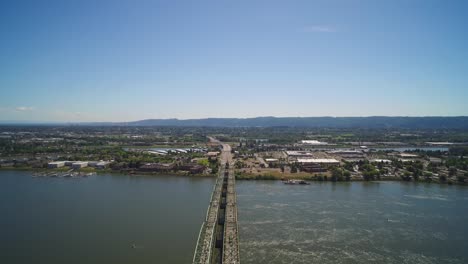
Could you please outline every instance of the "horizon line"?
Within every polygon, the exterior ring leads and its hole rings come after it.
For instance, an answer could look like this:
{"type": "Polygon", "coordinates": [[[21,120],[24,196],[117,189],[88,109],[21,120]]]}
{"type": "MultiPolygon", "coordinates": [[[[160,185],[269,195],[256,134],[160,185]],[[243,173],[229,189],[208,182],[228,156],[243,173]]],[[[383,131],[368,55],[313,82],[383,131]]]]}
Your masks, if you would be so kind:
{"type": "Polygon", "coordinates": [[[397,115],[393,116],[389,115],[371,115],[367,116],[267,116],[245,117],[214,117],[192,118],[147,118],[135,120],[127,121],[45,121],[23,120],[0,120],[0,125],[11,124],[80,124],[115,123],[128,123],[144,121],[155,120],[159,120],[163,121],[168,120],[187,121],[196,120],[221,119],[233,119],[244,120],[248,119],[269,118],[283,119],[290,118],[299,118],[297,119],[306,118],[373,118],[377,117],[392,118],[455,118],[468,117],[468,115],[455,115],[453,116],[449,115],[445,116],[439,115],[425,115],[415,116],[409,115],[405,116],[401,115],[397,115]]]}

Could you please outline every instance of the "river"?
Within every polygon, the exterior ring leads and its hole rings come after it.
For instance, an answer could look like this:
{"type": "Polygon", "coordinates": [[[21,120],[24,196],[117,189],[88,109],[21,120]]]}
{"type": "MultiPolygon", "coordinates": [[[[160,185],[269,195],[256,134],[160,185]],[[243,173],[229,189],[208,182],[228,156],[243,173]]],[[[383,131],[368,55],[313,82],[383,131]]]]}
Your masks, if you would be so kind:
{"type": "Polygon", "coordinates": [[[146,176],[100,175],[77,179],[65,178],[31,178],[31,172],[11,171],[0,171],[0,263],[16,264],[21,263],[78,263],[168,263],[185,264],[191,262],[201,224],[205,216],[214,182],[214,178],[197,178],[170,176],[146,176]]]}
{"type": "Polygon", "coordinates": [[[468,188],[463,186],[452,186],[432,184],[419,184],[398,182],[350,183],[313,183],[307,186],[287,185],[273,181],[237,181],[237,194],[240,241],[240,255],[242,264],[283,263],[399,263],[468,263],[468,188]]]}
{"type": "MultiPolygon", "coordinates": [[[[397,182],[313,183],[307,186],[286,185],[276,181],[237,181],[240,253],[242,264],[286,263],[468,263],[468,187],[397,182]]],[[[54,178],[31,178],[29,172],[13,171],[0,171],[0,263],[16,264],[21,263],[167,263],[179,264],[191,262],[200,226],[205,216],[215,178],[197,178],[174,176],[146,176],[100,175],[80,179],[54,178]]]]}

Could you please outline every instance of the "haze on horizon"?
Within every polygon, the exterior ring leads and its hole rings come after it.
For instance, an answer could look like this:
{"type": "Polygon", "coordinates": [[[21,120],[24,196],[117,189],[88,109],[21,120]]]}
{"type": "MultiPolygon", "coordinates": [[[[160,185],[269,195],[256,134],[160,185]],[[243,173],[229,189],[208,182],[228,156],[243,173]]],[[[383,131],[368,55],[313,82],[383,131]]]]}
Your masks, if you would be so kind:
{"type": "Polygon", "coordinates": [[[413,0],[375,1],[151,1],[110,0],[98,1],[52,1],[45,3],[37,1],[1,1],[0,6],[0,69],[0,120],[76,122],[85,121],[128,121],[152,118],[178,118],[182,119],[214,117],[301,116],[468,116],[466,104],[468,97],[468,1],[413,0]]]}

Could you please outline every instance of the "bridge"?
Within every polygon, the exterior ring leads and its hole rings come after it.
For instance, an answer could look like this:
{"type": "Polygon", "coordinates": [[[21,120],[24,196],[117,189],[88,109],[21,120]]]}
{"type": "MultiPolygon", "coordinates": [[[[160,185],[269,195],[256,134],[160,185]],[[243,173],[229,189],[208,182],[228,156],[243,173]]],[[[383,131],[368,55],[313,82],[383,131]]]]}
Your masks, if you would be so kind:
{"type": "Polygon", "coordinates": [[[193,264],[240,264],[239,251],[237,211],[235,184],[235,178],[230,165],[232,161],[231,148],[228,144],[224,144],[214,138],[210,138],[211,142],[216,142],[222,145],[223,149],[221,153],[221,167],[212,194],[206,217],[201,227],[193,259],[193,264]]]}

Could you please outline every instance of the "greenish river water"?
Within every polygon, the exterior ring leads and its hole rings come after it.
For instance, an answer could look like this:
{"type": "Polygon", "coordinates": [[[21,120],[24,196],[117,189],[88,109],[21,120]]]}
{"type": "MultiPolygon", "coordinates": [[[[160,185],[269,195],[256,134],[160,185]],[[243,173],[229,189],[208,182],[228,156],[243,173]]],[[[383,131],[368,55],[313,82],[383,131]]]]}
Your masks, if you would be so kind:
{"type": "Polygon", "coordinates": [[[200,227],[205,216],[214,182],[214,178],[197,178],[170,176],[144,176],[100,175],[80,179],[62,178],[31,178],[31,172],[0,171],[0,262],[5,264],[32,263],[62,264],[67,263],[87,264],[118,263],[191,263],[200,227]]]}
{"type": "MultiPolygon", "coordinates": [[[[368,183],[313,183],[307,186],[294,186],[272,181],[237,181],[241,263],[326,263],[468,263],[468,187],[392,182],[368,183]]],[[[29,172],[11,171],[0,171],[0,263],[16,264],[21,263],[173,263],[177,264],[190,263],[200,227],[205,216],[215,178],[197,178],[170,176],[143,176],[101,175],[78,179],[56,178],[31,178],[29,172]]]]}
{"type": "Polygon", "coordinates": [[[362,183],[313,183],[307,186],[293,185],[285,185],[280,182],[258,181],[237,181],[238,212],[240,235],[240,254],[242,264],[283,263],[463,263],[468,263],[468,188],[463,186],[452,186],[432,184],[420,184],[396,182],[362,183]]]}

